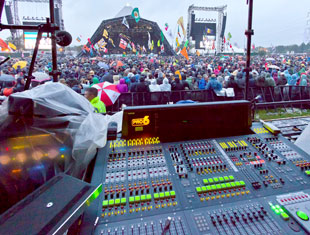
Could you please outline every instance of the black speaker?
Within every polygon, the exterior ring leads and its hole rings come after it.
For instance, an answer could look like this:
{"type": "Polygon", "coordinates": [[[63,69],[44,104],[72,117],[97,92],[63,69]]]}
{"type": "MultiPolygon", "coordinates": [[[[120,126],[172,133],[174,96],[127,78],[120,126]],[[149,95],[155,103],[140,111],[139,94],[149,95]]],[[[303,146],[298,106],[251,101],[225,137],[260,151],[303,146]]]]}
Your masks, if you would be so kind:
{"type": "Polygon", "coordinates": [[[56,43],[60,46],[64,47],[70,45],[72,41],[72,37],[71,34],[65,31],[59,31],[58,33],[57,31],[56,38],[56,43]]]}
{"type": "Polygon", "coordinates": [[[225,33],[226,23],[227,19],[227,15],[224,15],[223,20],[222,28],[221,32],[220,37],[223,38],[225,33]]]}

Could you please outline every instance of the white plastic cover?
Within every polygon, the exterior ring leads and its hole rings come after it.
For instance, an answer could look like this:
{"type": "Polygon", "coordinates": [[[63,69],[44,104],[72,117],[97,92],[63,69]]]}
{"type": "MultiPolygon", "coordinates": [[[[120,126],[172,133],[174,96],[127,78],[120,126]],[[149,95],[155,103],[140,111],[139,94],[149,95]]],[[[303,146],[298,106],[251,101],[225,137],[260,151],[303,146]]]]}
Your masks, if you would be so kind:
{"type": "MultiPolygon", "coordinates": [[[[78,177],[81,172],[81,170],[85,168],[96,154],[96,149],[106,146],[107,129],[109,121],[116,119],[122,119],[122,114],[116,114],[115,117],[105,116],[104,115],[95,113],[93,107],[87,99],[74,91],[70,88],[60,83],[46,83],[48,84],[41,85],[30,90],[13,94],[14,97],[29,98],[33,100],[34,104],[34,115],[32,128],[45,132],[57,134],[58,133],[65,133],[71,137],[72,142],[72,161],[74,165],[73,175],[78,177]],[[63,123],[68,123],[65,128],[60,129],[50,124],[61,124],[63,123]]],[[[0,127],[8,116],[7,99],[0,107],[0,127]]]]}

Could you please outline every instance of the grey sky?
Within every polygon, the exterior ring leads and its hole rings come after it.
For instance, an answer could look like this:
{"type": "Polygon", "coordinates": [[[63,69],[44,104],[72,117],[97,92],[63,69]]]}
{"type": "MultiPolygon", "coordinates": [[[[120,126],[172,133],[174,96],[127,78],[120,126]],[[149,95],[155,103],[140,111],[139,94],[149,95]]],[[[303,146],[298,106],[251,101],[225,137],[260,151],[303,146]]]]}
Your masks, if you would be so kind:
{"type": "MultiPolygon", "coordinates": [[[[247,24],[248,8],[245,0],[149,0],[63,0],[63,13],[66,30],[72,34],[73,38],[73,45],[80,44],[75,40],[78,35],[82,35],[83,43],[86,43],[87,38],[91,36],[99,25],[102,20],[113,18],[127,2],[133,7],[138,7],[142,18],[148,19],[157,22],[159,26],[163,29],[166,22],[174,31],[178,17],[183,16],[185,21],[185,26],[187,23],[187,10],[189,5],[194,4],[198,6],[213,6],[228,5],[227,11],[228,15],[225,36],[230,31],[232,35],[232,43],[236,43],[242,48],[245,44],[246,39],[244,34],[247,24]]],[[[255,33],[253,40],[256,46],[286,45],[291,44],[299,44],[305,41],[305,30],[307,22],[307,16],[310,11],[310,5],[309,0],[254,0],[254,17],[253,26],[255,33]]],[[[36,5],[32,4],[20,3],[20,19],[23,16],[46,16],[48,13],[48,4],[42,4],[36,5]]],[[[5,38],[9,35],[8,32],[1,32],[0,37],[5,38]]],[[[209,17],[208,12],[198,14],[206,18],[209,17]]],[[[3,21],[6,22],[6,17],[3,15],[3,21]]]]}

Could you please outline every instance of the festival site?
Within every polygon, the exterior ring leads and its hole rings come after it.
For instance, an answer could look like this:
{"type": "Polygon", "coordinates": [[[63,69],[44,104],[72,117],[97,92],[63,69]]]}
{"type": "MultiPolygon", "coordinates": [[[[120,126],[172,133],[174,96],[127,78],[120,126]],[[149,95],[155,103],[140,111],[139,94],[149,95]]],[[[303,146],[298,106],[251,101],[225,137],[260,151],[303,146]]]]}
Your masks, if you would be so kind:
{"type": "Polygon", "coordinates": [[[0,7],[0,234],[168,234],[310,234],[310,5],[308,0],[289,1],[285,0],[209,0],[153,1],[131,0],[125,1],[75,0],[2,0],[0,7]]]}

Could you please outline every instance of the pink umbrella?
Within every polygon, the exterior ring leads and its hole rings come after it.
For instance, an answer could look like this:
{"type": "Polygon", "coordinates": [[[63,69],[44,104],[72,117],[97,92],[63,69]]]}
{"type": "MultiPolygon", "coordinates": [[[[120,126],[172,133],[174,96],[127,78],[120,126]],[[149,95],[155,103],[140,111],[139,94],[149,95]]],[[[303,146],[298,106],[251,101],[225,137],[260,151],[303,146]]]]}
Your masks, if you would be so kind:
{"type": "Polygon", "coordinates": [[[101,101],[107,106],[110,106],[114,104],[120,95],[120,93],[116,87],[117,86],[108,82],[102,82],[104,83],[99,83],[92,86],[93,87],[97,89],[98,89],[98,96],[99,96],[101,101]]]}

